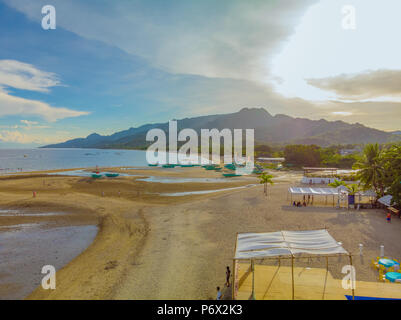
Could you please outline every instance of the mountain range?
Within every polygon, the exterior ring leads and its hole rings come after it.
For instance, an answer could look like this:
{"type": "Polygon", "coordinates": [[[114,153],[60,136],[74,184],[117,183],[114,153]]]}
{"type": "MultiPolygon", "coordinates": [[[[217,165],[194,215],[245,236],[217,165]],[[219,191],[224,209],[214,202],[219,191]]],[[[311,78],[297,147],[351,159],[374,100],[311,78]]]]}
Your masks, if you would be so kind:
{"type": "MultiPolygon", "coordinates": [[[[351,124],[341,121],[313,120],[302,118],[296,118],[281,114],[273,116],[263,108],[243,108],[238,112],[227,114],[210,115],[177,120],[178,131],[185,128],[192,128],[200,134],[201,129],[216,129],[221,130],[225,128],[234,129],[255,129],[255,140],[257,144],[314,144],[322,146],[345,144],[384,143],[388,142],[401,141],[401,135],[396,132],[387,132],[367,127],[359,123],[351,124]]],[[[135,149],[144,148],[151,143],[145,140],[146,134],[150,129],[157,128],[164,130],[168,135],[168,122],[164,123],[147,124],[105,136],[94,133],[84,138],[73,139],[62,143],[44,146],[43,148],[125,148],[135,149]]]]}

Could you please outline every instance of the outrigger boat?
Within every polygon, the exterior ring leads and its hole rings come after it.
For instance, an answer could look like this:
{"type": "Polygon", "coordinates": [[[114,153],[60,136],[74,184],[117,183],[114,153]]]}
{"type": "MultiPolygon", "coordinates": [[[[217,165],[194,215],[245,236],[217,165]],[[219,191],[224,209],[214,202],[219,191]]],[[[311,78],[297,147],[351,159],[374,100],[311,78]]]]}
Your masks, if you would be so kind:
{"type": "Polygon", "coordinates": [[[232,173],[223,173],[223,176],[226,177],[239,177],[243,175],[240,175],[232,173]]]}
{"type": "Polygon", "coordinates": [[[176,165],[172,164],[166,164],[161,166],[164,168],[175,168],[176,165]]]}
{"type": "Polygon", "coordinates": [[[106,173],[105,175],[110,178],[118,177],[120,175],[117,173],[106,173]]]}
{"type": "Polygon", "coordinates": [[[230,170],[236,170],[236,168],[235,164],[226,164],[224,167],[230,170]]]}
{"type": "Polygon", "coordinates": [[[102,175],[100,174],[95,174],[97,173],[91,175],[93,179],[94,178],[97,179],[102,177],[102,175]]]}

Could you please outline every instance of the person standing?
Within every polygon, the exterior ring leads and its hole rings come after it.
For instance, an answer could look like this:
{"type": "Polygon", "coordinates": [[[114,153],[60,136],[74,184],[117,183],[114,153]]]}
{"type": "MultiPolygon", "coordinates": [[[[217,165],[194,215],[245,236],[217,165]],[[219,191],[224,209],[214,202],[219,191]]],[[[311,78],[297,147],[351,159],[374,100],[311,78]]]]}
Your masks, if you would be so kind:
{"type": "Polygon", "coordinates": [[[230,280],[231,272],[229,266],[227,266],[226,269],[226,286],[229,287],[230,285],[230,280]]]}
{"type": "Polygon", "coordinates": [[[222,294],[220,290],[220,287],[215,288],[217,289],[217,296],[216,300],[221,300],[222,296],[222,294]]]}
{"type": "Polygon", "coordinates": [[[388,212],[387,217],[387,222],[390,223],[391,223],[391,214],[392,213],[388,212]]]}

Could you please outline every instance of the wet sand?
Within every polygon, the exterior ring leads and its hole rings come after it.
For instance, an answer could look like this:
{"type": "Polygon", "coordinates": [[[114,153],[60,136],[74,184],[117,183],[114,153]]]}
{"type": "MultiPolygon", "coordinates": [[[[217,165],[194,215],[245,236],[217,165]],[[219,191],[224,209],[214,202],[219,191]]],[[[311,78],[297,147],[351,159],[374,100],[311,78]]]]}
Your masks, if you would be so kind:
{"type": "MultiPolygon", "coordinates": [[[[377,276],[370,266],[370,259],[378,255],[380,245],[384,244],[386,256],[401,258],[401,244],[398,240],[401,220],[395,218],[391,224],[387,224],[382,210],[372,210],[350,211],[321,206],[302,208],[293,208],[287,199],[287,190],[289,186],[297,185],[301,178],[300,173],[276,173],[276,185],[268,187],[268,197],[263,196],[263,186],[223,191],[216,193],[175,197],[161,196],[157,193],[195,191],[238,187],[257,182],[256,178],[236,178],[224,183],[192,183],[170,184],[138,181],[138,177],[125,177],[95,180],[81,177],[39,176],[0,179],[0,207],[27,208],[40,211],[58,208],[78,215],[94,217],[99,221],[99,232],[91,245],[57,273],[57,290],[48,291],[38,288],[27,297],[32,299],[214,299],[216,285],[223,285],[226,265],[231,266],[237,232],[265,232],[281,230],[298,230],[328,228],[335,239],[342,242],[345,248],[354,254],[358,280],[375,281],[377,276]],[[359,257],[359,243],[364,244],[364,257],[359,257]],[[37,198],[33,199],[31,191],[37,190],[37,198]]],[[[184,178],[195,177],[218,177],[222,175],[197,168],[131,170],[145,177],[151,175],[171,176],[184,178]]],[[[330,259],[329,269],[335,277],[341,277],[341,267],[347,262],[336,259],[330,259]]],[[[325,265],[325,261],[313,260],[313,266],[325,265]]],[[[311,262],[299,261],[299,265],[311,262]]]]}

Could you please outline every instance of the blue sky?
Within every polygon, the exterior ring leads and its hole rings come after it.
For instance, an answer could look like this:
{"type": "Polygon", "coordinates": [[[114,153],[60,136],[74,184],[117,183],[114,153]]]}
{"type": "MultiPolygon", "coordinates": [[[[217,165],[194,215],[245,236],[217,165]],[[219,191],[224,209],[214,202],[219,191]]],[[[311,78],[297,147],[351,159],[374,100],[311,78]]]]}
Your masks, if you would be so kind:
{"type": "MultiPolygon", "coordinates": [[[[361,26],[353,33],[346,33],[340,28],[342,16],[341,9],[344,1],[334,0],[329,7],[318,0],[255,1],[251,3],[234,0],[208,1],[160,0],[82,1],[0,0],[0,139],[0,147],[36,146],[88,135],[93,132],[106,134],[151,122],[163,122],[170,119],[216,113],[236,112],[243,107],[264,107],[273,114],[281,113],[308,118],[359,122],[384,130],[399,130],[400,96],[401,62],[399,65],[400,48],[394,37],[400,25],[387,22],[372,43],[365,47],[366,33],[373,34],[364,22],[374,11],[367,1],[351,0],[347,2],[355,5],[361,26]],[[57,16],[57,30],[43,30],[41,26],[41,7],[48,4],[55,5],[57,16]],[[343,42],[359,45],[349,50],[355,55],[341,56],[343,62],[333,66],[334,58],[344,52],[341,48],[343,42]],[[384,50],[362,55],[359,51],[374,47],[374,41],[379,41],[393,55],[385,54],[384,50]]],[[[388,0],[389,12],[396,11],[397,1],[388,0]]],[[[388,16],[382,15],[382,21],[392,21],[388,16]]]]}

